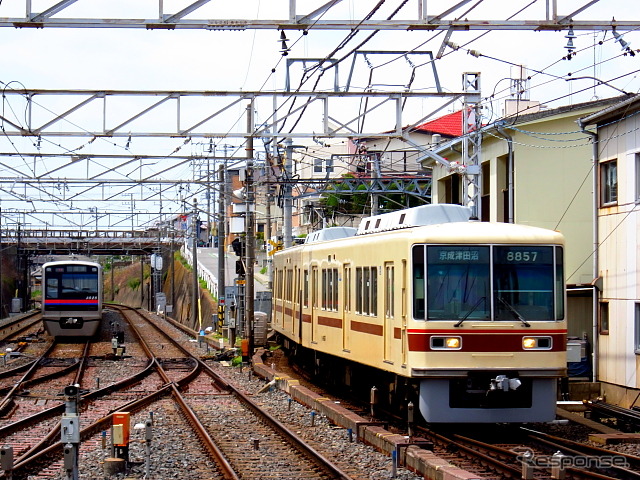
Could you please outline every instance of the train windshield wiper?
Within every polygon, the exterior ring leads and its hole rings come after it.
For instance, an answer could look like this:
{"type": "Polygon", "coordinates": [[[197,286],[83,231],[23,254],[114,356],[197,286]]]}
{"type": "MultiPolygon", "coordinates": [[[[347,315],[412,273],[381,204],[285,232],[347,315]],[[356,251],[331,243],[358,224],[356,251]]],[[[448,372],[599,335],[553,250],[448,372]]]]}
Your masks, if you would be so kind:
{"type": "Polygon", "coordinates": [[[454,323],[454,327],[460,327],[467,318],[476,310],[480,303],[486,299],[484,296],[479,299],[467,313],[455,324],[454,323]]]}
{"type": "Polygon", "coordinates": [[[498,297],[499,302],[503,304],[515,318],[522,322],[526,327],[530,327],[531,326],[514,307],[501,297],[498,297]]]}

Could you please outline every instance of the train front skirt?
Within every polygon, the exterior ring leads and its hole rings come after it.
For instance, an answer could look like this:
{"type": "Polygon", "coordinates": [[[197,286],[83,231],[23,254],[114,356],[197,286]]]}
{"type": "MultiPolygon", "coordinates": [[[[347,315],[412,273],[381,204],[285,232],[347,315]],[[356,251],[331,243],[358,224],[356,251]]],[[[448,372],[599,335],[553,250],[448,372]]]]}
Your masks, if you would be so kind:
{"type": "Polygon", "coordinates": [[[495,388],[495,378],[501,378],[495,375],[493,379],[486,377],[484,382],[479,383],[477,378],[441,378],[425,379],[420,381],[420,411],[426,421],[432,423],[514,423],[545,422],[555,420],[557,392],[557,378],[519,378],[517,382],[512,382],[512,388],[495,388]]]}

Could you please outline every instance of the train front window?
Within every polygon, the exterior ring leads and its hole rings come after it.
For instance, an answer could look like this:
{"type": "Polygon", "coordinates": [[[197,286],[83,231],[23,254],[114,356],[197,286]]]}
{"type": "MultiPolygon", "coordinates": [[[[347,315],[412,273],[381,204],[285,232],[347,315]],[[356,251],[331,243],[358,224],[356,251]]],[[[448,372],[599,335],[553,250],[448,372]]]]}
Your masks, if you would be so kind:
{"type": "Polygon", "coordinates": [[[490,251],[488,246],[467,246],[463,245],[449,246],[426,246],[426,282],[425,289],[422,293],[426,299],[426,320],[474,319],[479,320],[486,320],[490,318],[491,309],[490,294],[490,251]]]}
{"type": "Polygon", "coordinates": [[[552,246],[495,246],[494,251],[494,287],[496,315],[496,320],[550,320],[555,318],[554,307],[554,287],[556,270],[552,246]]]}
{"type": "Polygon", "coordinates": [[[558,320],[564,318],[564,284],[562,264],[562,247],[534,245],[464,245],[413,245],[412,254],[413,317],[418,320],[447,320],[461,322],[468,320],[483,321],[519,321],[525,324],[530,320],[558,320]]]}
{"type": "Polygon", "coordinates": [[[76,296],[80,295],[93,296],[97,296],[98,282],[98,277],[94,274],[81,274],[75,273],[70,275],[68,274],[61,277],[62,286],[61,291],[61,296],[69,295],[76,296]]]}

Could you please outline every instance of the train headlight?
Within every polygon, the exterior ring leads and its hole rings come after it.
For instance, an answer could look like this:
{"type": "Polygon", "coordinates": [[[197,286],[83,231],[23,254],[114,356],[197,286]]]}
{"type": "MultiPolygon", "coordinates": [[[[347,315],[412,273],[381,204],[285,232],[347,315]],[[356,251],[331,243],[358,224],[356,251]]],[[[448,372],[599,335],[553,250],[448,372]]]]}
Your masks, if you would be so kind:
{"type": "Polygon", "coordinates": [[[552,346],[552,338],[548,336],[527,336],[522,338],[522,345],[524,350],[551,350],[552,346]]]}
{"type": "Polygon", "coordinates": [[[460,348],[461,341],[459,337],[451,337],[446,339],[446,347],[448,348],[452,348],[456,349],[460,348]]]}
{"type": "Polygon", "coordinates": [[[432,336],[430,340],[430,345],[432,350],[461,350],[462,340],[460,336],[432,336]]]}

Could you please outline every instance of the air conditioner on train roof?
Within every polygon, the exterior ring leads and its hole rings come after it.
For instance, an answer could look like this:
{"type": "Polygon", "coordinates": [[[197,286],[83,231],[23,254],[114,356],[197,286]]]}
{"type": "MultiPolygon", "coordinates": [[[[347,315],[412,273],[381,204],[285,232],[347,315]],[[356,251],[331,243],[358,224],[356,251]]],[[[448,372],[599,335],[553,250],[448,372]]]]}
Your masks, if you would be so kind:
{"type": "Polygon", "coordinates": [[[457,222],[467,222],[471,215],[471,209],[460,205],[444,204],[436,204],[434,205],[425,205],[369,217],[362,219],[357,231],[357,235],[370,234],[385,231],[421,226],[457,222]]]}

